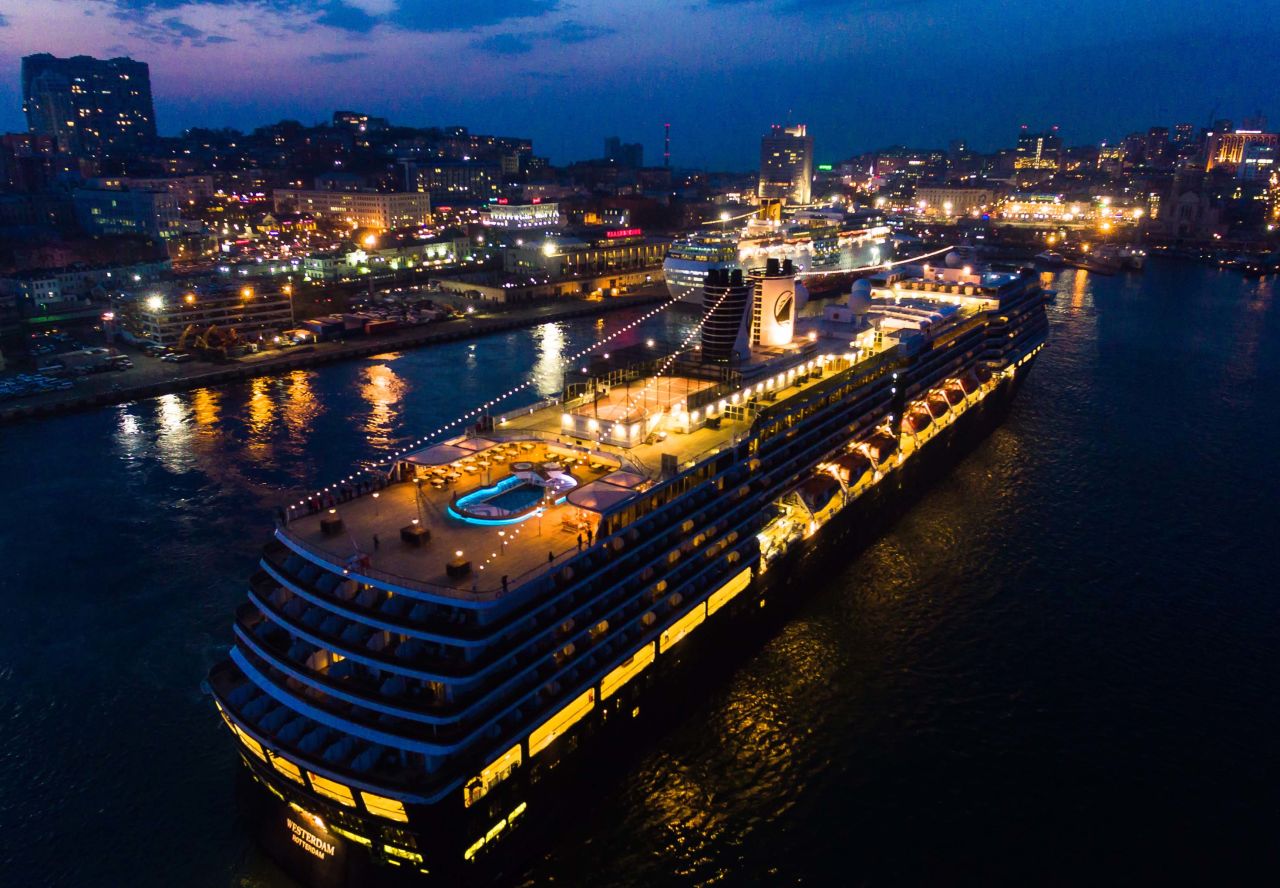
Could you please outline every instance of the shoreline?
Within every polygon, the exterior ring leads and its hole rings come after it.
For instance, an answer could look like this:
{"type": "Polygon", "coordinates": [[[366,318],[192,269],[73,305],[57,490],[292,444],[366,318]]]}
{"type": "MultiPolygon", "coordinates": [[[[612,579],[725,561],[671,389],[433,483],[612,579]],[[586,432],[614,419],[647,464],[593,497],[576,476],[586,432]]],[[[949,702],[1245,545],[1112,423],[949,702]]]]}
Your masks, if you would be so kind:
{"type": "Polygon", "coordinates": [[[397,350],[488,335],[550,322],[598,316],[635,307],[649,306],[666,300],[666,295],[643,294],[613,297],[598,303],[576,301],[570,306],[548,310],[545,305],[527,309],[517,309],[501,317],[450,321],[369,338],[292,349],[278,355],[209,368],[203,363],[196,371],[164,379],[90,392],[72,390],[38,395],[39,402],[18,404],[0,409],[0,424],[43,418],[224,384],[397,350]]]}

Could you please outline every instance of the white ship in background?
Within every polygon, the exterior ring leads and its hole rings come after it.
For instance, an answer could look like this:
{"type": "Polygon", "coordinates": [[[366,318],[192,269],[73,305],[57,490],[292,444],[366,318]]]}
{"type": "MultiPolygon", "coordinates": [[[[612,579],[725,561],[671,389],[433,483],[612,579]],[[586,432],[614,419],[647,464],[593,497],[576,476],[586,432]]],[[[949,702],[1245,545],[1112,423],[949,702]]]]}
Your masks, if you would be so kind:
{"type": "Polygon", "coordinates": [[[669,293],[684,302],[700,305],[707,272],[712,270],[753,269],[764,267],[769,259],[790,260],[810,291],[817,294],[836,289],[846,289],[855,271],[867,270],[891,259],[890,230],[881,217],[852,214],[830,209],[806,209],[782,219],[779,204],[767,203],[740,228],[710,229],[675,240],[663,264],[669,293]]]}

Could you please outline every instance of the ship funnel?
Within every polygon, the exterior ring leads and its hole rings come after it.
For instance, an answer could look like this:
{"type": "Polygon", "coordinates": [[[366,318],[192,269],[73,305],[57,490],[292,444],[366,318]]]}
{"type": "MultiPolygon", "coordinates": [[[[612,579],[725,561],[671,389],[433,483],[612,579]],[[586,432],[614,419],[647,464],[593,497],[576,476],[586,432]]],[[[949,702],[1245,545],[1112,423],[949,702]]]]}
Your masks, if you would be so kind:
{"type": "Polygon", "coordinates": [[[768,258],[766,264],[766,275],[771,276],[777,276],[780,272],[780,261],[776,258],[768,258]]]}
{"type": "Polygon", "coordinates": [[[790,259],[784,259],[782,266],[782,273],[785,275],[791,275],[795,273],[795,269],[793,261],[790,259]]]}

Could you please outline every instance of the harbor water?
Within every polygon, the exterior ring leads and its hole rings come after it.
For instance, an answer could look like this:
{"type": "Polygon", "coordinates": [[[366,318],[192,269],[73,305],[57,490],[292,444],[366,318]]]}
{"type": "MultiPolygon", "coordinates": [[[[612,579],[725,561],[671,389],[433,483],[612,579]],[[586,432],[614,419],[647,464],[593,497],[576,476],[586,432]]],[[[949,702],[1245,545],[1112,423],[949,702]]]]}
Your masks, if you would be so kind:
{"type": "MultiPolygon", "coordinates": [[[[658,885],[769,884],[856,885],[1124,882],[1234,877],[1278,862],[1272,830],[1280,798],[1274,743],[1280,732],[1280,602],[1272,557],[1280,495],[1280,313],[1274,283],[1189,264],[1153,260],[1144,274],[1103,278],[1072,270],[1049,276],[1051,336],[1005,424],[868,550],[818,580],[794,619],[686,712],[648,753],[608,776],[523,879],[528,884],[658,885]]],[[[234,748],[200,682],[231,641],[231,621],[279,503],[390,452],[524,379],[542,396],[560,389],[563,358],[634,319],[639,311],[408,351],[0,429],[0,478],[5,496],[0,557],[0,885],[288,886],[246,837],[233,811],[234,748]]],[[[688,314],[647,320],[618,343],[676,345],[693,329],[688,314]]]]}

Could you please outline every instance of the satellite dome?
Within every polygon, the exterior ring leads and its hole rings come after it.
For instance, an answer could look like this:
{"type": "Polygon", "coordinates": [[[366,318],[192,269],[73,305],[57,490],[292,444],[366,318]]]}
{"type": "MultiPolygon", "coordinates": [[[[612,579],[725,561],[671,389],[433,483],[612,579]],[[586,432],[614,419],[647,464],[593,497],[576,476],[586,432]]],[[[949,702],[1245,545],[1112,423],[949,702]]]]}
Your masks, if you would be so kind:
{"type": "Polygon", "coordinates": [[[872,304],[871,287],[870,281],[866,279],[859,279],[853,283],[849,299],[849,307],[854,315],[865,315],[872,304]]]}
{"type": "Polygon", "coordinates": [[[966,260],[964,256],[957,250],[952,250],[945,256],[945,263],[948,268],[960,268],[965,264],[966,260]]]}

